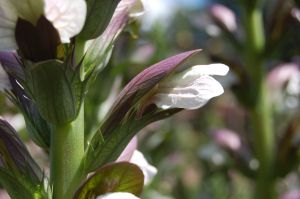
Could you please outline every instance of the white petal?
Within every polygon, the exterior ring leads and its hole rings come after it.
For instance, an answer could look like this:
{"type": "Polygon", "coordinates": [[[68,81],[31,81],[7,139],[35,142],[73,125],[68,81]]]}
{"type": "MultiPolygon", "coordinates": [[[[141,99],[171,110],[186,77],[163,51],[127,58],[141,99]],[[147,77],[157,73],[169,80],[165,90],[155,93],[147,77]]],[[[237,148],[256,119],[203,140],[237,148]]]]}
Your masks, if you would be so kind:
{"type": "Polygon", "coordinates": [[[184,84],[182,88],[179,80],[177,87],[170,89],[165,90],[160,88],[160,91],[155,95],[154,99],[154,103],[160,108],[164,109],[175,108],[179,108],[190,109],[190,110],[199,108],[206,104],[211,98],[221,95],[224,91],[220,83],[213,78],[204,74],[189,84],[191,85],[185,86],[184,84]]]}
{"type": "Polygon", "coordinates": [[[48,20],[51,21],[55,28],[58,30],[60,37],[62,43],[69,43],[71,38],[79,33],[82,29],[83,28],[86,16],[87,8],[86,2],[83,0],[45,0],[45,15],[48,20]]]}
{"type": "Polygon", "coordinates": [[[3,90],[11,88],[11,86],[8,75],[7,74],[4,70],[1,64],[0,65],[0,91],[4,91],[3,90]]]}
{"type": "Polygon", "coordinates": [[[0,50],[13,50],[17,48],[16,42],[15,39],[15,28],[17,20],[17,12],[15,8],[10,0],[1,0],[0,3],[0,50]]]}
{"type": "Polygon", "coordinates": [[[113,192],[115,193],[110,193],[103,195],[97,197],[96,199],[140,199],[134,195],[130,193],[124,192],[113,192]]]}
{"type": "Polygon", "coordinates": [[[146,159],[145,158],[143,154],[137,150],[135,150],[132,157],[130,161],[131,163],[135,164],[140,167],[140,168],[143,172],[144,176],[144,184],[146,185],[150,183],[155,175],[157,174],[157,170],[154,166],[150,165],[146,159]]]}
{"type": "Polygon", "coordinates": [[[229,68],[227,65],[221,64],[220,63],[218,64],[200,65],[193,66],[193,67],[187,70],[183,76],[183,78],[185,78],[202,75],[218,75],[223,76],[227,74],[229,70],[229,68]]]}
{"type": "Polygon", "coordinates": [[[15,7],[15,9],[17,12],[19,17],[26,20],[31,22],[31,23],[35,24],[40,17],[43,13],[44,7],[44,1],[42,0],[21,0],[23,1],[17,0],[10,0],[11,4],[15,7]]]}

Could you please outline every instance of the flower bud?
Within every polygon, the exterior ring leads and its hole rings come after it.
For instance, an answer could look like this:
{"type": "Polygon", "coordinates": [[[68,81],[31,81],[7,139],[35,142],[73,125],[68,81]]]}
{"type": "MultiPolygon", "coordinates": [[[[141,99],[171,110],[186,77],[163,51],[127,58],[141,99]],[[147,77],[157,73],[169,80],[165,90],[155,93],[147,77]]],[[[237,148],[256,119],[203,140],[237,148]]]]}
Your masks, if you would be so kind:
{"type": "Polygon", "coordinates": [[[65,65],[67,64],[56,60],[48,60],[50,61],[43,62],[36,64],[28,66],[30,70],[26,76],[32,96],[39,111],[44,119],[48,122],[55,124],[62,124],[73,121],[77,116],[79,112],[81,105],[83,99],[85,94],[85,88],[86,82],[81,82],[79,70],[74,70],[65,65]]]}

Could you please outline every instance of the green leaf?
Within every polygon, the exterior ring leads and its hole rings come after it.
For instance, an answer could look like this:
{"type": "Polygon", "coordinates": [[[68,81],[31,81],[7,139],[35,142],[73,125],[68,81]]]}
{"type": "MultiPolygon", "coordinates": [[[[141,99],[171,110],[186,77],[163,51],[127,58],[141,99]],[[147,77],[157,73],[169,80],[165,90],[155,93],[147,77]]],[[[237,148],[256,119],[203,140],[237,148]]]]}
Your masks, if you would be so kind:
{"type": "Polygon", "coordinates": [[[65,64],[55,60],[48,61],[42,62],[33,66],[31,70],[31,91],[33,95],[34,99],[39,110],[44,119],[54,124],[63,124],[71,121],[75,119],[78,111],[77,105],[76,94],[74,94],[73,86],[67,78],[65,71],[65,64]]]}
{"type": "Polygon", "coordinates": [[[100,131],[97,132],[93,137],[90,144],[88,146],[86,154],[85,163],[85,172],[88,173],[93,171],[110,162],[112,162],[116,160],[127,145],[130,141],[133,136],[139,131],[135,129],[128,124],[121,127],[117,126],[115,129],[113,136],[112,136],[104,141],[101,142],[99,138],[102,136],[100,131]]]}
{"type": "MultiPolygon", "coordinates": [[[[33,116],[34,113],[29,115],[28,112],[23,111],[22,110],[26,125],[26,129],[29,135],[34,142],[41,147],[47,150],[50,148],[50,138],[51,130],[49,126],[46,122],[40,115],[37,111],[38,110],[34,110],[36,114],[34,115],[33,116]]],[[[21,106],[20,109],[22,108],[21,106]]]]}
{"type": "Polygon", "coordinates": [[[28,181],[24,178],[17,178],[9,171],[0,167],[0,182],[1,184],[6,190],[9,194],[11,198],[16,199],[45,199],[49,198],[47,193],[45,191],[43,185],[39,184],[33,184],[29,181],[28,181]]]}
{"type": "Polygon", "coordinates": [[[105,166],[100,169],[84,183],[75,195],[74,199],[95,199],[97,196],[112,192],[126,192],[131,193],[137,196],[141,194],[143,188],[144,182],[144,176],[142,172],[138,166],[127,162],[119,162],[121,163],[116,163],[105,166]]]}
{"type": "Polygon", "coordinates": [[[5,168],[12,172],[15,176],[25,176],[34,183],[41,182],[44,176],[42,171],[39,166],[35,162],[16,132],[8,123],[0,119],[0,167],[5,168]]]}
{"type": "Polygon", "coordinates": [[[10,95],[8,92],[7,96],[20,110],[24,117],[24,118],[26,125],[27,132],[32,140],[38,145],[43,148],[47,150],[49,148],[50,144],[50,134],[51,130],[49,125],[42,117],[38,111],[36,106],[32,100],[28,98],[24,90],[23,86],[21,86],[19,82],[11,77],[10,81],[12,86],[12,92],[10,95]]]}
{"type": "Polygon", "coordinates": [[[88,146],[86,154],[85,163],[85,172],[91,172],[100,167],[108,163],[116,160],[120,155],[125,148],[133,137],[142,129],[149,124],[156,121],[169,117],[174,114],[180,111],[182,109],[172,109],[168,110],[164,110],[149,114],[138,120],[133,118],[129,118],[128,122],[125,124],[120,124],[114,127],[114,129],[109,137],[107,137],[104,141],[100,141],[100,137],[103,139],[101,132],[99,131],[94,135],[91,141],[88,146]]]}
{"type": "Polygon", "coordinates": [[[32,100],[28,96],[25,92],[26,83],[24,81],[25,77],[24,76],[24,72],[22,66],[20,65],[22,62],[16,53],[12,52],[0,52],[0,59],[2,66],[4,66],[8,73],[10,77],[10,82],[12,87],[11,89],[12,93],[7,93],[8,98],[17,106],[18,106],[24,117],[26,124],[27,131],[30,136],[34,142],[43,148],[48,149],[50,145],[50,127],[48,123],[43,119],[38,111],[36,106],[32,100]]]}
{"type": "Polygon", "coordinates": [[[101,35],[107,26],[112,17],[115,10],[120,0],[86,0],[87,4],[87,14],[86,21],[84,27],[79,35],[79,38],[84,40],[88,40],[96,38],[101,35]]]}
{"type": "Polygon", "coordinates": [[[84,164],[85,164],[85,173],[91,172],[100,167],[108,163],[116,160],[120,155],[130,141],[138,132],[149,124],[153,122],[167,118],[174,114],[178,113],[182,109],[171,109],[169,110],[165,110],[152,113],[148,114],[144,116],[140,119],[135,119],[133,114],[133,118],[129,118],[128,122],[125,124],[120,124],[114,127],[114,129],[111,133],[109,137],[106,138],[104,142],[99,139],[101,132],[99,131],[94,135],[91,142],[88,146],[87,150],[84,164]]]}

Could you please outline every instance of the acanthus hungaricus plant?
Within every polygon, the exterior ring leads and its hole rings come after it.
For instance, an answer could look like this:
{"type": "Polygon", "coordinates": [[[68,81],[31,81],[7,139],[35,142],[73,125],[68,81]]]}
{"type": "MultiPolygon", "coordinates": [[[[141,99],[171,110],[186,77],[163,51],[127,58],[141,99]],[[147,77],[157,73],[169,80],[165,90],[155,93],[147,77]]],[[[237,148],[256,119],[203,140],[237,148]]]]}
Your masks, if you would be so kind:
{"type": "Polygon", "coordinates": [[[156,169],[148,164],[141,154],[132,151],[132,157],[115,162],[125,148],[138,132],[150,123],[170,116],[184,109],[196,109],[206,104],[210,98],[223,94],[223,88],[211,75],[226,75],[228,67],[222,64],[200,65],[178,70],[185,60],[199,52],[199,50],[189,51],[166,59],[144,70],[131,80],[118,96],[98,129],[89,138],[85,136],[84,101],[89,88],[98,85],[93,84],[95,78],[108,63],[116,40],[124,28],[142,12],[142,3],[138,0],[105,0],[101,1],[91,0],[29,0],[25,2],[16,0],[1,0],[0,5],[0,88],[24,115],[27,131],[33,141],[50,154],[50,176],[38,166],[29,153],[16,132],[6,121],[0,119],[0,183],[13,199],[50,198],[58,199],[85,198],[138,198],[148,177],[155,175],[156,169]]]}

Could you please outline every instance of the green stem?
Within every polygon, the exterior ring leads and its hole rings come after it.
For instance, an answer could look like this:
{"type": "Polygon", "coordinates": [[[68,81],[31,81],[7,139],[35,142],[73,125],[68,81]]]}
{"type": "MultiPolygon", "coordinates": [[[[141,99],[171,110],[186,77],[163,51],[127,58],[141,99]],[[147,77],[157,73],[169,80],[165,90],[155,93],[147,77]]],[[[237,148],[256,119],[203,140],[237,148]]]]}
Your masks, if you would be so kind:
{"type": "Polygon", "coordinates": [[[247,31],[247,43],[246,60],[254,85],[253,84],[255,95],[255,105],[251,112],[251,120],[253,125],[254,137],[254,142],[257,158],[260,164],[257,176],[255,199],[273,199],[275,196],[275,180],[273,176],[273,169],[275,146],[274,134],[273,133],[272,114],[268,99],[267,88],[265,78],[266,72],[263,66],[263,53],[265,45],[265,38],[262,13],[260,7],[254,7],[247,10],[246,23],[247,31]]]}
{"type": "MultiPolygon", "coordinates": [[[[51,173],[50,180],[53,190],[53,199],[71,199],[74,193],[81,182],[84,176],[83,171],[82,164],[82,160],[84,156],[84,103],[82,103],[81,109],[76,119],[69,123],[61,125],[54,126],[53,132],[51,136],[51,173]]],[[[76,41],[75,58],[76,64],[79,64],[82,60],[84,52],[85,41],[76,41]]],[[[81,76],[83,80],[84,74],[82,71],[81,76]]]]}
{"type": "Polygon", "coordinates": [[[272,117],[267,97],[267,91],[266,86],[262,81],[257,91],[258,93],[257,99],[257,103],[255,107],[251,112],[251,119],[253,124],[254,136],[254,141],[256,153],[257,158],[260,164],[259,169],[257,174],[256,191],[256,199],[273,199],[275,196],[275,192],[274,188],[275,184],[275,179],[273,175],[274,153],[275,152],[273,128],[272,123],[272,117]]]}
{"type": "Polygon", "coordinates": [[[51,183],[53,187],[53,199],[71,199],[74,191],[82,179],[82,175],[81,162],[84,155],[84,112],[82,108],[77,118],[72,122],[62,125],[54,127],[54,130],[51,137],[51,183]]]}

